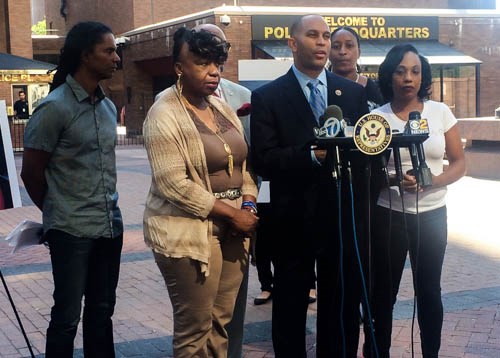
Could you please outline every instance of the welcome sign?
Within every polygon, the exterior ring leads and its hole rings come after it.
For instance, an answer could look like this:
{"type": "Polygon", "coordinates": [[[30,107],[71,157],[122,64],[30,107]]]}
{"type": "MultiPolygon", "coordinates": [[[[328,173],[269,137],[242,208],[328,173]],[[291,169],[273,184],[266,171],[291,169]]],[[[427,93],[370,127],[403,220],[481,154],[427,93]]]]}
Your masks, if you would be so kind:
{"type": "MultiPolygon", "coordinates": [[[[439,19],[435,16],[424,17],[420,16],[380,16],[358,15],[329,15],[323,17],[332,31],[341,26],[348,26],[353,28],[363,40],[438,40],[439,36],[439,19]]],[[[290,37],[290,29],[293,22],[301,16],[256,15],[255,15],[252,18],[252,40],[284,40],[290,37]]]]}

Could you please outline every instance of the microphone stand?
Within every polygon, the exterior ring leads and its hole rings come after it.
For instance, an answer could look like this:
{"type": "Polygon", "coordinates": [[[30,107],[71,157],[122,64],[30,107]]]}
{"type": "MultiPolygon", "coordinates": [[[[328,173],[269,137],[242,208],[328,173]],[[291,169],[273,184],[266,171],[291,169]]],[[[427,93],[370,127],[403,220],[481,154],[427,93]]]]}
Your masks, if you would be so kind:
{"type": "MultiPolygon", "coordinates": [[[[372,162],[371,158],[367,158],[368,162],[365,168],[366,173],[365,174],[366,182],[367,202],[366,215],[368,228],[367,232],[368,254],[368,306],[372,307],[373,300],[374,286],[373,263],[372,257],[373,251],[372,238],[371,231],[372,219],[371,214],[372,210],[371,201],[371,189],[372,167],[372,162]]],[[[378,357],[378,354],[376,353],[375,344],[370,344],[370,357],[378,357]]],[[[367,312],[363,312],[364,317],[363,321],[365,325],[368,324],[371,328],[374,322],[365,322],[371,318],[371,316],[367,316],[367,312]]]]}
{"type": "MultiPolygon", "coordinates": [[[[378,351],[374,335],[373,322],[371,314],[371,308],[373,300],[373,288],[374,284],[372,252],[373,248],[371,230],[371,209],[372,211],[371,197],[372,158],[364,156],[360,158],[356,158],[356,162],[361,162],[364,168],[360,168],[363,174],[363,181],[357,185],[359,189],[366,184],[366,206],[364,214],[367,224],[367,232],[359,231],[364,237],[358,237],[358,228],[355,222],[356,213],[354,203],[353,182],[351,166],[353,159],[349,157],[349,152],[361,155],[355,146],[352,137],[319,137],[317,142],[319,146],[327,149],[327,153],[332,153],[332,155],[327,155],[328,165],[328,171],[333,164],[335,170],[339,173],[345,169],[346,179],[348,181],[352,199],[350,203],[351,209],[354,246],[358,263],[360,278],[360,283],[362,286],[362,296],[360,297],[363,311],[364,324],[367,324],[370,328],[372,340],[371,351],[373,357],[378,357],[378,351]],[[367,248],[368,254],[368,264],[366,269],[362,262],[366,260],[366,256],[360,251],[360,245],[358,240],[361,240],[363,247],[367,248]],[[365,274],[366,270],[368,273],[368,287],[366,287],[365,274]],[[366,239],[367,243],[363,243],[366,239]]],[[[340,175],[332,171],[332,176],[338,181],[343,181],[340,175]]],[[[338,209],[342,211],[341,205],[338,209]]]]}
{"type": "MultiPolygon", "coordinates": [[[[371,320],[370,308],[373,296],[373,271],[371,265],[373,264],[372,260],[371,227],[371,203],[370,199],[371,193],[371,174],[372,176],[371,158],[369,158],[366,170],[368,178],[368,182],[367,186],[368,190],[368,213],[367,218],[368,232],[367,236],[368,240],[369,281],[369,289],[370,293],[366,299],[370,301],[369,305],[366,309],[369,315],[368,319],[372,333],[372,339],[371,350],[375,352],[375,356],[378,356],[378,351],[376,347],[376,343],[373,330],[373,323],[371,320]]],[[[402,191],[402,169],[399,148],[406,147],[414,151],[417,162],[416,164],[418,168],[418,160],[417,145],[428,139],[428,134],[420,134],[418,135],[407,135],[393,136],[389,147],[393,148],[395,163],[396,173],[398,177],[398,185],[402,191]]],[[[317,137],[317,142],[318,146],[329,149],[327,151],[335,151],[340,148],[344,151],[348,151],[355,148],[353,137],[317,137]]],[[[360,266],[360,274],[363,275],[363,271],[360,266]]],[[[350,167],[347,167],[348,171],[350,171],[350,167]]]]}

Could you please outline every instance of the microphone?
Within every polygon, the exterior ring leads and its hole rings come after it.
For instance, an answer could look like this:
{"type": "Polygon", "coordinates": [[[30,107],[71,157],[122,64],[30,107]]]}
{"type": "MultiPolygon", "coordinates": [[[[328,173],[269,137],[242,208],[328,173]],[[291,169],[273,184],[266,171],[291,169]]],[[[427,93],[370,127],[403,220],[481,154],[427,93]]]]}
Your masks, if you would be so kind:
{"type": "MultiPolygon", "coordinates": [[[[427,187],[432,186],[432,174],[425,161],[425,154],[422,142],[418,143],[412,143],[409,148],[410,155],[413,168],[417,182],[423,187],[427,187]]],[[[414,135],[429,134],[428,123],[426,119],[422,119],[420,112],[414,111],[409,113],[409,119],[405,129],[405,135],[414,135]]]]}
{"type": "Polygon", "coordinates": [[[343,116],[342,111],[340,107],[336,105],[331,105],[326,108],[324,113],[319,118],[319,128],[314,128],[314,132],[317,138],[330,138],[338,136],[343,136],[342,125],[341,121],[343,116]]]}
{"type": "Polygon", "coordinates": [[[403,186],[403,182],[402,163],[400,153],[400,147],[397,145],[393,145],[393,156],[397,183],[401,196],[404,191],[403,186]]]}
{"type": "MultiPolygon", "coordinates": [[[[344,135],[342,126],[343,115],[342,111],[340,107],[336,105],[329,105],[325,110],[324,114],[320,116],[319,120],[320,128],[314,128],[314,133],[317,138],[324,138],[343,137],[344,135]]],[[[335,148],[335,153],[330,154],[330,151],[327,152],[327,162],[329,157],[333,154],[333,160],[334,169],[332,170],[332,174],[334,178],[339,179],[341,178],[341,163],[339,149],[337,145],[335,148]]]]}

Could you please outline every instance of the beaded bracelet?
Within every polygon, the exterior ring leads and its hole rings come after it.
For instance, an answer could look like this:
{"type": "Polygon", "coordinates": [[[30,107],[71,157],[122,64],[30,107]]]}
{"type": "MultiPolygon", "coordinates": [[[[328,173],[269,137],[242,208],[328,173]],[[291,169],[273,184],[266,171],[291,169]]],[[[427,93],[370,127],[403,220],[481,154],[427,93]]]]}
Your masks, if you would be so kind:
{"type": "Polygon", "coordinates": [[[251,201],[244,201],[241,206],[241,208],[250,208],[256,215],[258,211],[255,203],[251,201]]]}

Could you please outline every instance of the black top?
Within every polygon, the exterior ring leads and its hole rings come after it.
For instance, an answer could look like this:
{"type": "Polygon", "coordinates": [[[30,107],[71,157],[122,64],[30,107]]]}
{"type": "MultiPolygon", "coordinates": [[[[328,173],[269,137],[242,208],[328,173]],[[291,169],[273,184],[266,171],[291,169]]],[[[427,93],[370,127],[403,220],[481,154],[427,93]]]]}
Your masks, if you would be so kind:
{"type": "Polygon", "coordinates": [[[14,110],[16,114],[16,117],[20,119],[28,119],[29,117],[29,110],[28,103],[27,101],[17,100],[14,104],[14,110]]]}
{"type": "Polygon", "coordinates": [[[371,79],[367,77],[367,83],[365,87],[369,110],[370,111],[384,104],[384,100],[377,83],[371,79]]]}

